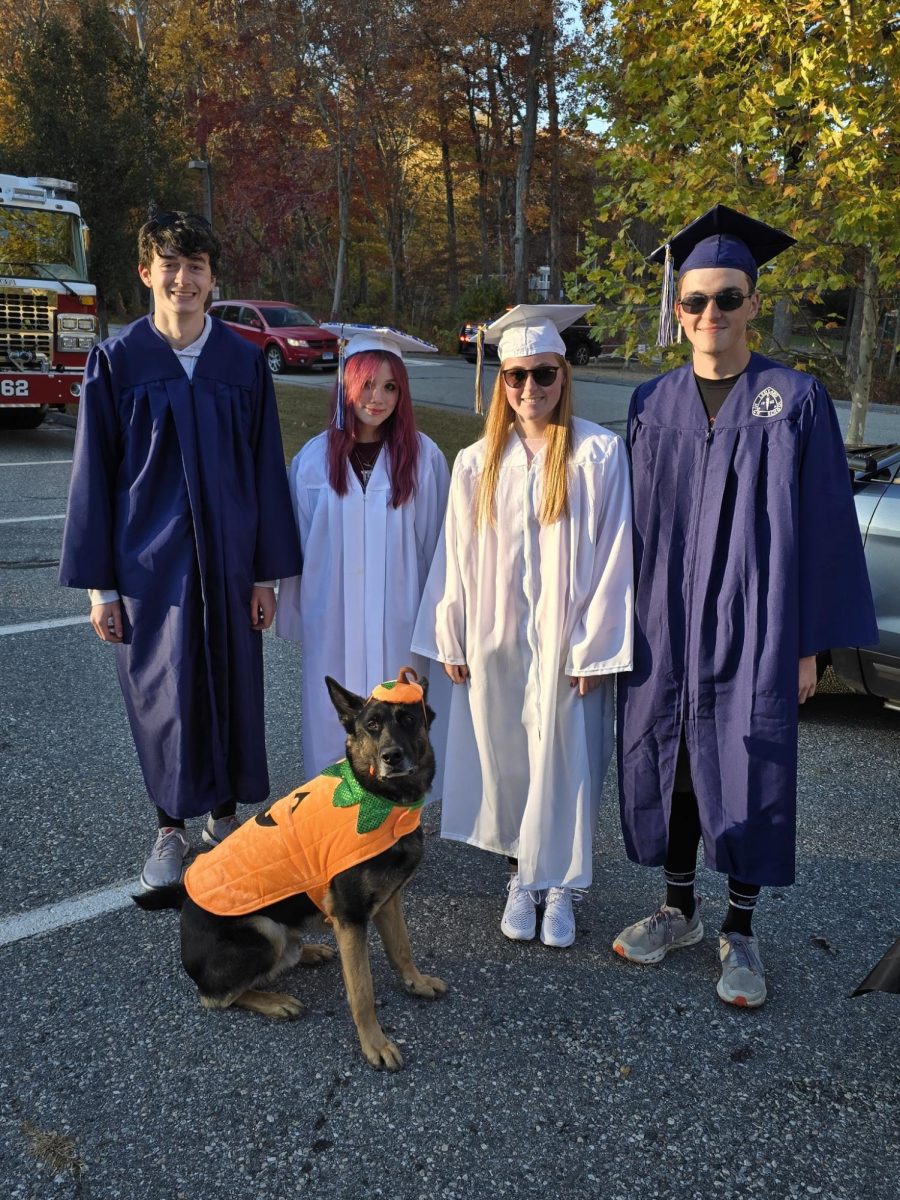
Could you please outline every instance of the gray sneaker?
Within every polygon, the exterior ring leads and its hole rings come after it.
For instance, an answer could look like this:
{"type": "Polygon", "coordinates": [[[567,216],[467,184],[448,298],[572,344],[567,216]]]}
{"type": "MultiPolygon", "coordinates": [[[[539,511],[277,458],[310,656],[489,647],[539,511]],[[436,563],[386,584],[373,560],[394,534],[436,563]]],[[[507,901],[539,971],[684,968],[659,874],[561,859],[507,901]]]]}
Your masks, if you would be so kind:
{"type": "Polygon", "coordinates": [[[234,814],[215,819],[211,815],[207,821],[206,827],[202,830],[201,837],[204,842],[212,846],[218,845],[228,836],[240,828],[241,822],[234,814]]]}
{"type": "Polygon", "coordinates": [[[717,993],[724,1002],[741,1007],[756,1008],[765,1002],[767,994],[764,968],[759,954],[757,937],[732,932],[719,934],[719,956],[721,964],[721,975],[717,985],[717,993]]]}
{"type": "Polygon", "coordinates": [[[184,828],[165,827],[160,829],[152,850],[144,866],[140,879],[143,889],[148,891],[176,884],[180,882],[182,876],[184,861],[189,851],[189,847],[184,828]]]}
{"type": "Polygon", "coordinates": [[[643,964],[650,964],[660,962],[671,949],[691,946],[701,941],[704,933],[699,914],[700,900],[698,896],[696,907],[690,920],[686,920],[680,909],[664,905],[654,914],[624,929],[615,940],[612,948],[619,955],[631,961],[643,964]]]}

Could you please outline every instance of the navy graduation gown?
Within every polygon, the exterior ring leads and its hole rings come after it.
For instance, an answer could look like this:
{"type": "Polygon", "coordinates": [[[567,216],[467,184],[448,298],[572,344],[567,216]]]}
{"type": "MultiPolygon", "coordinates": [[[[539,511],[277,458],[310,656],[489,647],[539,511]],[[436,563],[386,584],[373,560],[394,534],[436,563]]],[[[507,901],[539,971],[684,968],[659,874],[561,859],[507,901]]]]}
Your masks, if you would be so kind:
{"type": "Polygon", "coordinates": [[[874,644],[878,635],[842,441],[833,405],[819,381],[754,353],[746,371],[736,382],[711,429],[689,364],[640,386],[632,396],[627,438],[633,471],[636,620],[633,671],[619,678],[619,787],[624,836],[628,857],[647,866],[663,864],[679,743],[683,729],[699,808],[707,865],[750,884],[787,885],[794,879],[798,688],[798,659],[838,646],[874,644]]]}
{"type": "Polygon", "coordinates": [[[273,386],[261,352],[215,321],[191,379],[146,316],[94,349],[88,359],[80,408],[59,578],[66,587],[117,589],[122,598],[126,642],[116,647],[119,678],[145,782],[152,801],[172,817],[197,816],[229,800],[260,802],[269,789],[264,736],[261,634],[250,627],[250,594],[254,583],[298,574],[299,555],[273,386]]]}

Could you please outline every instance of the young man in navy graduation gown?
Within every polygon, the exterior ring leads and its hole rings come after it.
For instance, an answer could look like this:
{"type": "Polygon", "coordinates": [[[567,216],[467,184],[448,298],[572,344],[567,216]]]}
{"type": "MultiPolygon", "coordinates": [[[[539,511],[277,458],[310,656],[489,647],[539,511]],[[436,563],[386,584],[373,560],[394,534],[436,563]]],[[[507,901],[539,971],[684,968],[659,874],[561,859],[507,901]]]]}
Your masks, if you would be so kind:
{"type": "Polygon", "coordinates": [[[672,949],[694,945],[704,937],[694,882],[698,845],[703,842],[707,865],[728,877],[728,905],[719,940],[719,998],[738,1006],[757,1007],[766,1000],[765,972],[751,920],[761,886],[785,887],[794,881],[798,706],[816,691],[816,654],[834,646],[873,644],[877,631],[841,436],[831,400],[818,380],[749,351],[747,325],[759,311],[758,268],[794,242],[790,237],[719,204],[651,256],[666,265],[666,284],[675,314],[692,348],[692,362],[638,387],[631,400],[627,439],[633,472],[636,613],[634,671],[620,678],[618,755],[621,812],[627,853],[637,863],[665,868],[666,900],[656,913],[622,930],[612,948],[631,962],[657,963],[672,949]]]}
{"type": "Polygon", "coordinates": [[[237,826],[237,803],[261,803],[269,791],[264,735],[261,631],[271,626],[276,604],[273,580],[299,573],[299,558],[273,386],[261,352],[204,313],[218,267],[221,246],[206,220],[174,211],[148,221],[139,232],[139,276],[153,292],[154,312],[92,350],[86,367],[60,567],[61,584],[90,589],[91,622],[99,638],[115,646],[120,685],[146,786],[157,811],[159,830],[140,880],[147,889],[179,881],[188,847],[184,818],[210,814],[202,838],[214,845],[237,826]]]}

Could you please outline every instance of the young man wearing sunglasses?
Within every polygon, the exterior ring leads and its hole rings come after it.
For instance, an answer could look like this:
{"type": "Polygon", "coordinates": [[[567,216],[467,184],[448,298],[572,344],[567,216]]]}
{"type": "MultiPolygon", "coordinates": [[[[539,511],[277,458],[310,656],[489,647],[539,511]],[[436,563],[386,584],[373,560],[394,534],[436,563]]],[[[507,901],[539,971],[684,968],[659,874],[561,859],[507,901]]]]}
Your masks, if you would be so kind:
{"type": "MultiPolygon", "coordinates": [[[[871,644],[878,637],[840,430],[830,398],[818,380],[750,351],[747,326],[759,310],[758,269],[794,242],[790,237],[719,204],[650,257],[665,266],[664,297],[675,298],[674,270],[680,271],[674,312],[692,349],[691,363],[638,387],[631,400],[627,440],[632,463],[636,562],[634,670],[620,681],[618,758],[621,811],[627,853],[634,862],[665,868],[666,899],[655,914],[623,929],[612,949],[637,963],[659,963],[670,950],[700,943],[704,932],[694,888],[697,852],[702,840],[707,865],[727,877],[727,910],[719,938],[719,998],[741,1007],[759,1007],[767,997],[765,971],[751,921],[761,886],[788,886],[794,882],[798,707],[816,692],[816,654],[833,646],[871,644]]],[[[671,306],[663,303],[660,342],[670,341],[671,306]]]]}
{"type": "Polygon", "coordinates": [[[159,214],[140,229],[139,277],[152,291],[154,311],[92,350],[85,371],[60,569],[61,584],[90,589],[92,625],[100,639],[116,647],[118,674],[142,772],[160,827],[140,880],[147,890],[179,881],[188,848],[184,819],[209,814],[202,839],[215,845],[237,826],[236,804],[262,802],[269,791],[264,735],[261,631],[270,626],[276,609],[273,580],[299,572],[298,552],[273,385],[261,352],[206,314],[222,248],[207,221],[182,211],[159,214]]]}

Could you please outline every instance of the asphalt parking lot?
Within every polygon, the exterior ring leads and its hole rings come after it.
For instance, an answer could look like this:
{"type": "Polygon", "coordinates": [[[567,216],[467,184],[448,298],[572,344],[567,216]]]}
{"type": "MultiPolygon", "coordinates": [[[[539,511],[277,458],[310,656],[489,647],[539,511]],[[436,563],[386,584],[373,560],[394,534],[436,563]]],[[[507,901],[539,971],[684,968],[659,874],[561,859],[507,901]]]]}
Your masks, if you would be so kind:
{"type": "MultiPolygon", "coordinates": [[[[248,1012],[205,1013],[179,963],[175,914],[143,914],[127,902],[154,833],[109,652],[91,633],[84,596],[56,587],[56,568],[74,432],[60,423],[32,432],[0,432],[0,986],[0,1200],[285,1200],[289,1197],[514,1200],[732,1200],[896,1200],[900,1192],[900,997],[878,994],[850,1000],[848,995],[900,932],[897,910],[900,839],[900,717],[864,698],[833,691],[816,696],[801,715],[798,884],[763,895],[756,923],[769,975],[770,1001],[756,1013],[731,1010],[715,997],[717,927],[724,907],[720,877],[701,871],[707,936],[699,946],[646,969],[622,962],[609,949],[619,928],[656,907],[660,880],[625,861],[611,777],[596,843],[595,882],[579,907],[579,938],[569,951],[511,944],[499,933],[504,871],[489,855],[438,838],[438,806],[426,809],[426,862],[408,890],[407,917],[419,966],[450,983],[445,999],[423,1003],[400,992],[375,941],[371,951],[380,1018],[406,1056],[403,1072],[375,1073],[359,1055],[336,964],[292,972],[285,983],[308,1007],[297,1023],[270,1023],[248,1012]]],[[[299,652],[266,634],[267,735],[274,795],[299,783],[299,652]]]]}

